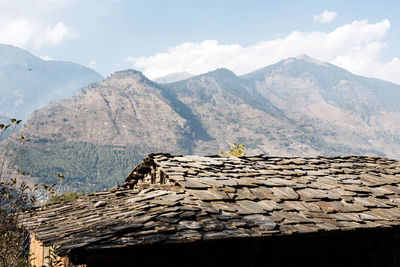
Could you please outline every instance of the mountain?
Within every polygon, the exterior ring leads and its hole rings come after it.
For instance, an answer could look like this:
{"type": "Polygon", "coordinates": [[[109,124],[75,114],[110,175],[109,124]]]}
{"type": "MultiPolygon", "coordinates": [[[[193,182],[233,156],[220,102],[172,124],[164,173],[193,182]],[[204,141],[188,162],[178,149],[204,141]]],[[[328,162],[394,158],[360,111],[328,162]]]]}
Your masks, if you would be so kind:
{"type": "Polygon", "coordinates": [[[304,56],[286,59],[246,75],[238,76],[226,69],[220,69],[169,84],[160,84],[147,79],[141,72],[130,70],[117,72],[102,82],[82,89],[72,97],[54,102],[36,111],[23,126],[21,133],[31,136],[32,144],[26,147],[17,162],[19,167],[26,170],[36,169],[38,178],[51,180],[51,175],[57,172],[67,173],[73,184],[79,181],[83,185],[90,183],[103,187],[122,180],[131,167],[147,153],[159,152],[205,154],[216,154],[220,149],[225,150],[234,142],[246,144],[246,154],[266,153],[270,155],[311,156],[319,155],[372,154],[400,159],[400,108],[395,104],[400,102],[400,86],[385,81],[358,76],[338,67],[304,56]]]}
{"type": "Polygon", "coordinates": [[[83,88],[74,96],[48,105],[36,111],[23,127],[23,131],[30,134],[33,139],[41,139],[56,140],[66,142],[84,142],[100,144],[129,145],[137,146],[141,151],[162,151],[171,150],[171,146],[177,151],[186,151],[192,142],[198,140],[209,140],[209,136],[198,119],[191,112],[190,108],[169,94],[156,83],[149,80],[140,72],[133,70],[119,71],[102,82],[91,87],[83,88]]]}
{"type": "Polygon", "coordinates": [[[381,155],[385,155],[396,158],[400,158],[399,146],[400,140],[400,86],[386,81],[358,76],[331,64],[318,61],[307,56],[303,55],[296,58],[290,58],[241,77],[243,85],[270,100],[272,104],[279,108],[290,118],[307,128],[311,128],[313,132],[322,133],[324,140],[329,143],[339,143],[357,149],[367,149],[381,155]]]}
{"type": "Polygon", "coordinates": [[[256,153],[316,155],[326,144],[321,144],[322,140],[307,130],[300,127],[267,99],[260,95],[255,95],[242,85],[242,80],[226,68],[217,70],[182,81],[162,86],[149,80],[139,72],[132,70],[118,72],[93,87],[84,88],[73,97],[52,103],[34,113],[24,126],[22,132],[29,135],[33,140],[67,142],[82,142],[106,145],[135,146],[141,154],[163,151],[165,152],[207,154],[214,153],[237,140],[246,143],[248,152],[256,153]]]}
{"type": "Polygon", "coordinates": [[[38,178],[40,182],[53,183],[57,181],[56,173],[63,173],[67,178],[65,184],[69,190],[94,191],[110,187],[121,182],[135,164],[139,162],[147,153],[162,151],[168,151],[174,153],[192,153],[197,141],[207,142],[211,139],[201,122],[192,112],[190,108],[161,87],[156,83],[149,80],[139,72],[132,70],[128,70],[115,73],[102,82],[82,89],[73,97],[51,103],[33,113],[30,119],[23,126],[19,134],[29,135],[32,140],[28,145],[23,147],[16,160],[18,167],[25,170],[35,170],[34,177],[38,178]]]}
{"type": "MultiPolygon", "coordinates": [[[[237,142],[246,144],[246,151],[250,153],[288,154],[314,155],[318,152],[307,130],[300,128],[278,108],[267,99],[248,90],[242,83],[241,79],[228,69],[217,69],[217,70],[182,81],[163,86],[165,89],[191,108],[196,117],[200,118],[205,128],[213,139],[206,142],[197,142],[195,152],[202,154],[216,153],[217,149],[221,148],[225,149],[227,145],[237,142]]],[[[314,136],[312,138],[319,138],[314,136]]]]}
{"type": "Polygon", "coordinates": [[[176,73],[172,73],[165,76],[160,77],[152,80],[156,81],[155,82],[163,84],[175,82],[187,79],[192,77],[196,75],[186,72],[178,72],[176,73]]]}
{"type": "Polygon", "coordinates": [[[72,96],[81,88],[89,84],[103,80],[102,76],[96,72],[88,68],[70,62],[52,61],[45,61],[33,55],[27,51],[10,45],[0,44],[0,115],[7,117],[13,117],[21,119],[25,119],[35,110],[47,104],[52,101],[72,96]]]}

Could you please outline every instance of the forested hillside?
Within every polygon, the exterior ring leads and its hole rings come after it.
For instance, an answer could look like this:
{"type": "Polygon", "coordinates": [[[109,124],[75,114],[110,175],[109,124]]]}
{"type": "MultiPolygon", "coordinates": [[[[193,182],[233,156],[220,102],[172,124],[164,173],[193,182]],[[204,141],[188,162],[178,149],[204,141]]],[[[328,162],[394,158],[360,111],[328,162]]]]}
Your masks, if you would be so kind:
{"type": "Polygon", "coordinates": [[[34,171],[33,177],[40,177],[40,182],[49,184],[58,183],[57,173],[63,174],[65,178],[63,190],[70,191],[97,191],[112,187],[117,184],[121,184],[132,168],[141,160],[143,156],[137,148],[130,146],[124,147],[120,147],[109,145],[98,145],[90,143],[74,142],[58,142],[39,145],[24,146],[16,158],[16,164],[20,169],[28,171],[34,171]]]}

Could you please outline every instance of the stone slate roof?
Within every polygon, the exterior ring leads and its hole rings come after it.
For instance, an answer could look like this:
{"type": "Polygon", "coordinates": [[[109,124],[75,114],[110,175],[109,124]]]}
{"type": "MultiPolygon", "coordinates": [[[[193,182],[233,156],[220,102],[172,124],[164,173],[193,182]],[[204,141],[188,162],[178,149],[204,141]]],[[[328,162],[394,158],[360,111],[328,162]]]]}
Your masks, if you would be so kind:
{"type": "Polygon", "coordinates": [[[153,154],[146,157],[143,163],[134,168],[124,185],[107,191],[93,193],[73,201],[50,205],[35,211],[33,216],[26,216],[23,222],[34,234],[36,238],[46,245],[54,243],[61,245],[58,251],[62,256],[73,249],[91,250],[155,244],[191,242],[231,238],[276,236],[350,230],[366,228],[396,228],[400,223],[400,162],[386,158],[363,156],[298,158],[258,156],[234,158],[187,156],[174,156],[167,154],[153,154]]]}

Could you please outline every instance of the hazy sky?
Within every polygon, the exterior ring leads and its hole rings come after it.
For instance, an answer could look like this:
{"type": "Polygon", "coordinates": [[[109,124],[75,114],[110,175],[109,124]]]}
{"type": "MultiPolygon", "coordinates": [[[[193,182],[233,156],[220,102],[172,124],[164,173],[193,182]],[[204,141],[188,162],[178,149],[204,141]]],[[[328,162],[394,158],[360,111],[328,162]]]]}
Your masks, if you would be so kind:
{"type": "Polygon", "coordinates": [[[361,1],[351,0],[280,1],[190,0],[129,1],[125,0],[0,0],[0,43],[6,43],[27,49],[34,54],[43,58],[70,61],[91,67],[105,76],[122,69],[132,68],[140,70],[150,78],[183,71],[199,74],[220,67],[225,67],[239,74],[244,74],[288,57],[292,57],[305,53],[312,57],[341,66],[357,74],[389,80],[400,84],[400,6],[399,1],[361,1]]]}

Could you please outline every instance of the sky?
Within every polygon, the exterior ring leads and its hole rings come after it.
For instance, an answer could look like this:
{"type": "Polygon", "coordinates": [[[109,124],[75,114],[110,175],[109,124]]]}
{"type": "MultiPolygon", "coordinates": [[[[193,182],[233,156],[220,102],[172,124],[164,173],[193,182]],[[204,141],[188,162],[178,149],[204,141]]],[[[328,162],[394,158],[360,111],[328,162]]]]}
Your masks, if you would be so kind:
{"type": "Polygon", "coordinates": [[[193,74],[199,74],[222,67],[228,68],[238,75],[248,73],[286,58],[306,54],[319,60],[326,61],[363,76],[379,78],[400,84],[400,1],[338,0],[305,0],[301,1],[237,0],[77,0],[0,0],[0,43],[15,45],[47,60],[71,61],[94,69],[106,77],[116,71],[131,68],[142,71],[146,76],[152,79],[173,73],[186,71],[193,74]]]}

